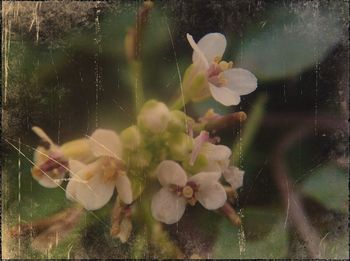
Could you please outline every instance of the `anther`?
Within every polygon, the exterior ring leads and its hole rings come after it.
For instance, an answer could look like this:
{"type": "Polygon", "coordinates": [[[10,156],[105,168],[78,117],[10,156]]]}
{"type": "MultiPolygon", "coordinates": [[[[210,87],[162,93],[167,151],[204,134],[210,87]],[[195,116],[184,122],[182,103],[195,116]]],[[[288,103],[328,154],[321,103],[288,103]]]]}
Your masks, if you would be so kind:
{"type": "Polygon", "coordinates": [[[186,186],[182,189],[182,193],[184,197],[189,199],[192,198],[194,193],[193,190],[190,186],[186,186]]]}

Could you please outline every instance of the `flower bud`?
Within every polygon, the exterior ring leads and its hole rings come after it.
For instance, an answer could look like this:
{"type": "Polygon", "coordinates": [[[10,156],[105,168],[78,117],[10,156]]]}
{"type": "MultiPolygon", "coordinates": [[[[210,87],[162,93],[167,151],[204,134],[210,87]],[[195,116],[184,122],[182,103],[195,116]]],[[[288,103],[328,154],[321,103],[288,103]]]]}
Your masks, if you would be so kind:
{"type": "Polygon", "coordinates": [[[193,65],[189,66],[184,75],[183,84],[185,97],[187,100],[198,101],[205,99],[205,98],[210,97],[210,92],[208,86],[208,81],[206,76],[204,72],[199,71],[197,67],[192,64],[193,65]]]}
{"type": "Polygon", "coordinates": [[[132,161],[131,163],[133,167],[139,168],[143,169],[142,168],[148,167],[151,161],[152,157],[151,153],[149,151],[142,149],[143,150],[138,150],[130,154],[130,159],[131,157],[132,161]]]}
{"type": "Polygon", "coordinates": [[[200,172],[208,166],[208,162],[207,157],[203,154],[200,153],[197,157],[195,162],[192,165],[190,162],[190,156],[187,157],[182,163],[183,166],[185,170],[193,174],[195,173],[199,173],[200,172]]]}
{"type": "Polygon", "coordinates": [[[188,127],[189,126],[194,124],[194,120],[183,112],[178,110],[174,110],[170,112],[170,121],[168,126],[168,130],[172,132],[186,132],[188,127]]]}
{"type": "Polygon", "coordinates": [[[170,156],[173,160],[180,161],[184,160],[189,157],[193,147],[193,138],[183,133],[173,133],[175,134],[170,134],[167,138],[167,143],[170,156]]]}
{"type": "Polygon", "coordinates": [[[65,158],[78,160],[86,163],[91,161],[95,158],[91,151],[88,139],[78,139],[63,144],[60,148],[60,150],[64,156],[65,158]]]}
{"type": "Polygon", "coordinates": [[[123,144],[123,146],[125,149],[134,150],[138,147],[140,146],[142,139],[140,132],[137,126],[134,125],[122,131],[120,136],[123,144]]]}
{"type": "Polygon", "coordinates": [[[169,110],[165,104],[154,100],[150,100],[144,104],[137,119],[138,125],[141,128],[150,131],[150,132],[155,134],[162,133],[167,127],[170,120],[170,114],[169,110]]]}

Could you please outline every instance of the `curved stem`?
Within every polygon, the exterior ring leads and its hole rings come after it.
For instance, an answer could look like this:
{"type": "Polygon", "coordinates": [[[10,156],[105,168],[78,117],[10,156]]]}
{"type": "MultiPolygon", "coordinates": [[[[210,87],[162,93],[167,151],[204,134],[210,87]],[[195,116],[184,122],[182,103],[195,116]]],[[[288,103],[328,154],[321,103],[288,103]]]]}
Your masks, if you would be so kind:
{"type": "MultiPolygon", "coordinates": [[[[308,252],[311,258],[316,258],[320,257],[320,250],[319,248],[321,239],[317,231],[313,227],[307,217],[299,195],[293,188],[292,182],[288,174],[287,163],[285,159],[288,151],[296,141],[300,140],[312,133],[313,127],[313,117],[305,118],[303,124],[293,128],[276,147],[272,156],[273,161],[272,165],[273,169],[272,173],[285,205],[286,209],[289,209],[289,215],[291,222],[296,229],[299,235],[305,243],[308,252]]],[[[319,117],[319,128],[330,130],[343,129],[347,127],[346,119],[330,117],[319,117]]],[[[277,122],[281,125],[281,121],[277,122]]],[[[284,118],[289,120],[289,118],[285,117],[284,118]]]]}
{"type": "Polygon", "coordinates": [[[180,95],[170,106],[171,109],[174,110],[179,110],[184,107],[185,107],[185,105],[189,102],[189,98],[188,100],[184,95],[180,95]]]}

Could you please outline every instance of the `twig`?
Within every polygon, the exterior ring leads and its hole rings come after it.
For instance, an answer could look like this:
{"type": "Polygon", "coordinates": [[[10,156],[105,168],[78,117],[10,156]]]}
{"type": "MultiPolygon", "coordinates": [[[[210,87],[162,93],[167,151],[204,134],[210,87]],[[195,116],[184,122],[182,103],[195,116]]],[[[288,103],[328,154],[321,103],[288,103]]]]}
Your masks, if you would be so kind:
{"type": "Polygon", "coordinates": [[[234,127],[240,127],[241,124],[247,119],[247,115],[243,112],[237,112],[222,116],[217,119],[210,121],[206,124],[205,129],[209,131],[218,131],[229,127],[233,128],[234,127]]]}
{"type": "MultiPolygon", "coordinates": [[[[282,196],[286,208],[289,208],[288,214],[289,212],[291,223],[293,224],[302,240],[305,242],[307,250],[311,258],[316,258],[320,257],[319,244],[320,246],[320,237],[317,231],[312,226],[307,218],[301,202],[301,200],[297,192],[293,190],[292,182],[288,176],[287,165],[285,161],[285,156],[290,147],[297,141],[312,133],[313,121],[311,117],[304,116],[299,118],[299,122],[302,121],[302,126],[292,130],[276,147],[273,153],[272,158],[273,176],[282,196]]],[[[318,122],[319,128],[328,129],[344,128],[347,125],[345,120],[334,117],[326,116],[320,116],[318,122]]],[[[280,119],[284,119],[290,123],[294,119],[287,116],[285,116],[280,119]]]]}
{"type": "Polygon", "coordinates": [[[223,207],[222,207],[219,209],[221,213],[223,213],[231,223],[235,226],[239,226],[241,225],[241,221],[240,217],[228,202],[226,202],[223,207]]]}

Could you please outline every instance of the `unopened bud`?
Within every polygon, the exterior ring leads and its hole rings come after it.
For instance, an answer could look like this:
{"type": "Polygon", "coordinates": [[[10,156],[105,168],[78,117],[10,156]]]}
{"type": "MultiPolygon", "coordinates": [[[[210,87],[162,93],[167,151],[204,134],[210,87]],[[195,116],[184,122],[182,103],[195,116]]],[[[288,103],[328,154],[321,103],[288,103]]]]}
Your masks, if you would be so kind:
{"type": "Polygon", "coordinates": [[[122,131],[120,136],[123,143],[123,148],[129,149],[130,150],[134,150],[138,147],[140,146],[142,139],[141,134],[137,126],[134,125],[122,131]]]}
{"type": "Polygon", "coordinates": [[[79,140],[74,140],[63,144],[60,148],[60,152],[64,155],[65,158],[78,160],[84,162],[89,162],[91,161],[95,158],[91,151],[88,139],[77,139],[79,140]]]}
{"type": "Polygon", "coordinates": [[[174,110],[170,112],[170,121],[168,126],[168,130],[172,132],[187,132],[188,128],[190,128],[190,126],[194,124],[194,120],[183,112],[178,110],[174,110]]]}
{"type": "Polygon", "coordinates": [[[182,163],[185,170],[193,174],[201,172],[206,166],[207,168],[208,162],[207,158],[204,154],[200,153],[197,157],[194,163],[195,164],[190,164],[190,157],[189,157],[184,161],[182,163]]]}
{"type": "Polygon", "coordinates": [[[208,81],[206,76],[203,72],[199,71],[197,67],[192,64],[185,72],[183,83],[184,95],[187,100],[198,101],[202,100],[210,96],[210,92],[208,86],[208,81]]]}
{"type": "Polygon", "coordinates": [[[154,100],[150,100],[144,104],[137,119],[138,125],[140,128],[145,129],[151,132],[151,133],[158,134],[164,132],[167,127],[170,120],[170,114],[169,110],[165,104],[154,100]]]}
{"type": "Polygon", "coordinates": [[[169,153],[171,158],[175,160],[180,161],[184,160],[189,157],[191,150],[192,152],[193,144],[193,138],[183,133],[174,133],[169,135],[167,138],[167,142],[169,153]]]}

